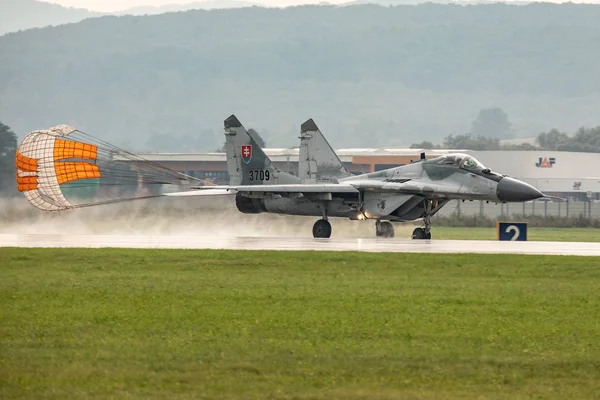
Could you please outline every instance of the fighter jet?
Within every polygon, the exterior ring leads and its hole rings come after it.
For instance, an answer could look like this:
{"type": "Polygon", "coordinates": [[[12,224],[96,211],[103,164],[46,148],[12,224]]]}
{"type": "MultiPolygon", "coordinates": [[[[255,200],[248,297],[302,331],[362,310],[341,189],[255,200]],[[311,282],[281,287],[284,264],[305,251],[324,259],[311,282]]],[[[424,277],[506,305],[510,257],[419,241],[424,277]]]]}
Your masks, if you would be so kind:
{"type": "Polygon", "coordinates": [[[306,121],[301,127],[301,137],[299,177],[278,170],[235,116],[231,116],[224,121],[228,172],[230,176],[230,186],[201,186],[188,191],[165,194],[171,196],[235,195],[236,206],[240,212],[254,214],[263,212],[293,215],[316,216],[322,218],[315,222],[312,232],[314,238],[329,238],[332,233],[329,217],[342,217],[354,220],[376,220],[376,237],[394,237],[393,222],[407,222],[423,219],[423,226],[415,229],[412,234],[412,239],[431,239],[431,217],[451,200],[484,200],[497,203],[512,202],[524,202],[546,196],[529,184],[492,171],[470,155],[459,153],[449,154],[428,160],[422,152],[419,160],[409,164],[361,175],[353,175],[348,172],[312,120],[306,121]]]}

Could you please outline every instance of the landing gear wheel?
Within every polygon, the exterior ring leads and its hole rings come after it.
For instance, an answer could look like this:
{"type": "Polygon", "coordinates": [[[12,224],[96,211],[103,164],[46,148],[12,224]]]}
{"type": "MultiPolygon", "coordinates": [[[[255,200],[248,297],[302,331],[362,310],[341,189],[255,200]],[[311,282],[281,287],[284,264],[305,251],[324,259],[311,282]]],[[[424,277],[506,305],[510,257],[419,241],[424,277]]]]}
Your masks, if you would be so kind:
{"type": "Polygon", "coordinates": [[[379,237],[391,238],[394,237],[394,230],[393,226],[390,222],[386,221],[382,222],[378,221],[376,223],[376,236],[379,237]]]}
{"type": "Polygon", "coordinates": [[[313,227],[313,237],[316,238],[330,238],[332,230],[331,226],[328,220],[322,219],[317,221],[316,221],[313,227]]]}
{"type": "Polygon", "coordinates": [[[430,232],[431,224],[432,201],[425,199],[424,202],[425,213],[423,218],[425,227],[423,228],[417,228],[413,231],[412,235],[412,239],[431,239],[431,230],[430,232]]]}
{"type": "Polygon", "coordinates": [[[431,239],[431,232],[425,232],[427,231],[423,228],[417,228],[413,231],[412,235],[412,239],[431,239]]]}

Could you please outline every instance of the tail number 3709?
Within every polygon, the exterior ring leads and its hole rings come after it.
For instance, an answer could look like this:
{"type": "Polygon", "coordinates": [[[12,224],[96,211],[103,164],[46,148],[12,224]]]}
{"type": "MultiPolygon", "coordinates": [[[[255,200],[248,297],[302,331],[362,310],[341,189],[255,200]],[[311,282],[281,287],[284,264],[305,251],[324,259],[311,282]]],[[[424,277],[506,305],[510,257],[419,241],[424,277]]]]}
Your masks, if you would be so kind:
{"type": "Polygon", "coordinates": [[[270,180],[271,174],[269,170],[250,170],[249,173],[249,180],[252,181],[260,180],[261,181],[266,181],[270,180]]]}

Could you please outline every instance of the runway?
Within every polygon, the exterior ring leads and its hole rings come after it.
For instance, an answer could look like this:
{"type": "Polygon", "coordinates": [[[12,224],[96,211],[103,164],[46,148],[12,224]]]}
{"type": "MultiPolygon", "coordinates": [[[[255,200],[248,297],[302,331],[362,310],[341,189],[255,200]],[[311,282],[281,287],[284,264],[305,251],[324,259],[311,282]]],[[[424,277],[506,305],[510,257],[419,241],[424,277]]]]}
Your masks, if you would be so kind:
{"type": "Polygon", "coordinates": [[[215,249],[248,250],[343,251],[410,253],[467,253],[490,254],[527,254],[600,256],[600,243],[586,242],[516,242],[482,241],[390,239],[363,238],[351,239],[346,238],[336,239],[291,238],[281,237],[227,237],[183,236],[122,235],[53,234],[0,234],[0,247],[68,248],[133,248],[156,249],[215,249]]]}

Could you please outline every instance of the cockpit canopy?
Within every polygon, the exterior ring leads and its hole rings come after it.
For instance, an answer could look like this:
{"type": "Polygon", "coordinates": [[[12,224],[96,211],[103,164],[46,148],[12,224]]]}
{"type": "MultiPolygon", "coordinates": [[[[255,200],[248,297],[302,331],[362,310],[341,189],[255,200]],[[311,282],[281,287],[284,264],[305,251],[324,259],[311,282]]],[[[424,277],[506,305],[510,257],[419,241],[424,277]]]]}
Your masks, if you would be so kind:
{"type": "Polygon", "coordinates": [[[452,154],[444,155],[428,161],[430,163],[437,165],[449,165],[471,171],[483,171],[485,170],[490,171],[483,164],[473,157],[469,155],[460,153],[454,153],[452,154]]]}

